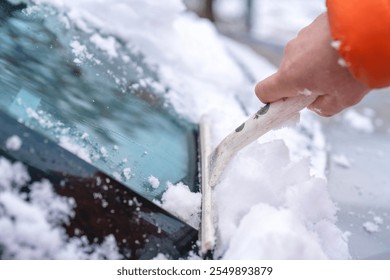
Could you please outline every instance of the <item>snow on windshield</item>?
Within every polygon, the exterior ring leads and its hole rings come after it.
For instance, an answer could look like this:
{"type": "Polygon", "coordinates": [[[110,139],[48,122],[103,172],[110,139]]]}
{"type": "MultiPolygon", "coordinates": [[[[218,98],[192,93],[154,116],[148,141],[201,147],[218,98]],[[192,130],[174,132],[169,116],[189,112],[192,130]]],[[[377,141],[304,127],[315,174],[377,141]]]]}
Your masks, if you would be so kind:
{"type": "MultiPolygon", "coordinates": [[[[233,159],[227,169],[220,184],[214,189],[214,203],[218,221],[216,225],[218,242],[214,257],[229,259],[349,259],[347,235],[335,226],[337,208],[330,199],[324,174],[326,160],[324,138],[319,124],[310,113],[304,112],[300,126],[281,129],[270,133],[246,148],[233,159]]],[[[220,38],[215,29],[210,23],[186,12],[180,0],[159,1],[149,0],[140,1],[134,0],[102,1],[86,0],[73,1],[59,0],[34,0],[33,2],[53,5],[58,7],[85,32],[90,33],[95,43],[110,54],[115,55],[115,42],[100,40],[98,35],[94,35],[95,30],[126,42],[129,47],[140,49],[150,64],[156,66],[163,82],[171,89],[168,96],[170,102],[180,114],[196,123],[204,113],[210,116],[214,146],[246,118],[247,112],[262,106],[253,95],[254,84],[244,73],[233,58],[232,54],[259,80],[276,70],[262,58],[258,58],[248,50],[220,38]]],[[[171,194],[176,190],[193,203],[184,203],[177,206],[176,212],[186,213],[192,219],[199,211],[200,201],[198,196],[189,196],[184,186],[180,185],[175,187],[171,186],[162,204],[176,205],[168,202],[170,198],[177,200],[177,195],[171,194]]],[[[80,47],[76,42],[72,42],[75,47],[80,47]]],[[[153,178],[151,184],[157,184],[153,178]]]]}

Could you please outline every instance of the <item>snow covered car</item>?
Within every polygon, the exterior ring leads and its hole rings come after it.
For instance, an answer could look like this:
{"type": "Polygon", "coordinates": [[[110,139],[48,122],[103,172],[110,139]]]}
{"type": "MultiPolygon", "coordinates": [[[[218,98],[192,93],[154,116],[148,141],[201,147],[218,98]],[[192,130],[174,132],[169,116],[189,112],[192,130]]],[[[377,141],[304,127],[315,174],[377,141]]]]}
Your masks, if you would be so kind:
{"type": "MultiPolygon", "coordinates": [[[[187,12],[181,0],[156,1],[152,0],[77,0],[0,0],[0,259],[106,259],[199,258],[197,246],[201,207],[197,163],[197,125],[204,115],[211,126],[211,144],[215,146],[261,105],[252,92],[255,82],[273,73],[276,68],[246,48],[220,35],[211,23],[187,12]]],[[[303,110],[299,126],[287,127],[271,132],[243,150],[233,158],[213,192],[216,236],[214,259],[338,259],[386,257],[386,231],[379,228],[386,225],[388,218],[378,210],[363,216],[378,200],[366,205],[367,197],[342,186],[345,176],[334,172],[335,155],[345,151],[330,150],[320,122],[314,114],[303,110]],[[346,201],[338,198],[335,187],[347,197],[360,197],[352,213],[346,201]],[[338,183],[329,186],[326,178],[338,183]],[[328,177],[329,166],[334,170],[328,177]]],[[[376,193],[387,206],[387,197],[383,191],[376,193]]],[[[349,166],[344,157],[338,157],[339,165],[349,166]]]]}
{"type": "Polygon", "coordinates": [[[164,210],[151,201],[160,199],[166,187],[158,182],[184,183],[195,192],[197,188],[196,126],[178,116],[164,99],[163,94],[167,89],[160,84],[155,70],[146,64],[141,53],[129,50],[113,38],[96,33],[92,37],[61,17],[53,7],[18,4],[1,0],[0,5],[0,35],[2,42],[0,50],[0,123],[0,259],[82,258],[108,258],[149,259],[164,254],[173,258],[185,257],[194,248],[198,237],[197,230],[164,210]],[[110,44],[117,44],[109,50],[110,44]]]}

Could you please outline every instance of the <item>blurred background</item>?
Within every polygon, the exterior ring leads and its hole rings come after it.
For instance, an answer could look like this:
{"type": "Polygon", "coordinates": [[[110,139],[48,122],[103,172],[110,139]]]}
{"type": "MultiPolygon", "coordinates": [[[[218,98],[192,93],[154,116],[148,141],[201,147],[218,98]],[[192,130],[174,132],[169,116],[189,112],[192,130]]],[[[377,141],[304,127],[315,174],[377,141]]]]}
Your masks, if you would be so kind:
{"type": "Polygon", "coordinates": [[[249,46],[277,66],[280,61],[280,57],[284,46],[290,39],[294,38],[299,30],[310,23],[321,13],[325,10],[325,0],[262,0],[183,0],[188,8],[196,13],[201,17],[206,18],[213,22],[220,32],[241,42],[249,46]]]}

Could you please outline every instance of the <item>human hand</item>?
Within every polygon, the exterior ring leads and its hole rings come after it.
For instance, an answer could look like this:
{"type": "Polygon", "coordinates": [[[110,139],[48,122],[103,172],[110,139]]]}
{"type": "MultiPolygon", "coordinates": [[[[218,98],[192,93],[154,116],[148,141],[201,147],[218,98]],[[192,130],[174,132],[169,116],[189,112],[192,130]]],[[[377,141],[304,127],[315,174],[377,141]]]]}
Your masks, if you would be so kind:
{"type": "Polygon", "coordinates": [[[354,78],[343,60],[341,60],[337,50],[331,46],[332,41],[328,21],[327,14],[323,13],[311,24],[299,32],[296,38],[292,40],[287,44],[281,64],[277,72],[256,85],[255,92],[258,98],[264,103],[273,102],[283,98],[291,97],[303,94],[313,94],[318,95],[317,99],[307,107],[322,116],[331,116],[357,103],[369,92],[370,88],[354,78]]]}

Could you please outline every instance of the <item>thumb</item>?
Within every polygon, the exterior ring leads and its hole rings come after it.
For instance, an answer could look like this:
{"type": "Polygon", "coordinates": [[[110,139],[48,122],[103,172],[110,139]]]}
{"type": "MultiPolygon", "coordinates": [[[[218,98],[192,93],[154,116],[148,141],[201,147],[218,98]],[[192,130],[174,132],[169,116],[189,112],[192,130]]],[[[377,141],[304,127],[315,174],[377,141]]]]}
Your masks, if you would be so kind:
{"type": "Polygon", "coordinates": [[[265,79],[257,83],[255,89],[255,93],[262,103],[271,103],[275,101],[279,100],[283,98],[295,96],[299,94],[299,90],[291,85],[290,83],[286,82],[286,80],[282,78],[280,72],[277,72],[265,79]]]}

